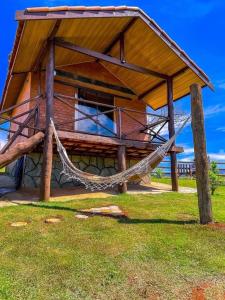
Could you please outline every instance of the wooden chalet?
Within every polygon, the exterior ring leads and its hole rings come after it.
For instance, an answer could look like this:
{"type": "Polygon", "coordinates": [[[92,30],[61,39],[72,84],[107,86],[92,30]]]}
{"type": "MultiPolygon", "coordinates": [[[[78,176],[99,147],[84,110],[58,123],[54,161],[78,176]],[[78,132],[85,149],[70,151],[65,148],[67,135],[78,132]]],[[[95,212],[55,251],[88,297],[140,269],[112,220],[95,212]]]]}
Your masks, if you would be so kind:
{"type": "MultiPolygon", "coordinates": [[[[164,126],[168,126],[170,138],[174,133],[174,102],[190,94],[190,86],[195,83],[203,87],[213,87],[208,77],[168,35],[147,15],[140,8],[123,6],[117,7],[112,6],[102,7],[67,6],[63,7],[37,7],[15,12],[18,25],[14,46],[10,57],[9,68],[1,103],[1,123],[10,122],[10,142],[1,152],[6,152],[12,144],[24,141],[38,131],[45,132],[45,141],[23,158],[22,185],[26,187],[41,187],[41,199],[48,200],[50,193],[50,186],[68,186],[66,182],[61,183],[60,166],[56,154],[49,119],[54,119],[60,139],[73,160],[81,169],[103,175],[109,175],[126,168],[147,155],[161,143],[165,142],[165,137],[160,133],[164,126]],[[160,116],[148,113],[148,106],[155,110],[168,106],[168,116],[160,116]]],[[[172,184],[173,190],[178,190],[176,162],[176,153],[183,151],[174,145],[170,151],[172,184]]],[[[125,183],[120,191],[126,191],[125,183]]]]}

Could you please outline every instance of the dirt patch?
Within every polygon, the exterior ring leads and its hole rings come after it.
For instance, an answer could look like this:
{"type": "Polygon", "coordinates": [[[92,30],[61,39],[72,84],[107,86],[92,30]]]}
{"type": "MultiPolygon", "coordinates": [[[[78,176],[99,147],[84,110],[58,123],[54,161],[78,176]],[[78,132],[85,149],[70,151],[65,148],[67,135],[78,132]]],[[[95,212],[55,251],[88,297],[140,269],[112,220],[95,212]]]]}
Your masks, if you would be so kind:
{"type": "Polygon", "coordinates": [[[196,287],[192,289],[192,294],[190,300],[206,300],[205,292],[207,288],[208,288],[212,285],[208,283],[202,283],[204,284],[199,285],[196,287]]]}
{"type": "Polygon", "coordinates": [[[225,223],[210,223],[212,224],[208,224],[207,227],[214,229],[219,229],[225,231],[225,223]]]}

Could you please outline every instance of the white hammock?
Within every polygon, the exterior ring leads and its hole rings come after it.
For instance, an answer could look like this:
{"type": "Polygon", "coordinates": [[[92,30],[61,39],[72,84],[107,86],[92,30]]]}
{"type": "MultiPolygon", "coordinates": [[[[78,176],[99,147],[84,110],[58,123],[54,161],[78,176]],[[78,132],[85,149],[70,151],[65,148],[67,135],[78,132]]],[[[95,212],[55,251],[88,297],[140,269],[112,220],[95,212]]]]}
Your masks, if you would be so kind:
{"type": "Polygon", "coordinates": [[[91,191],[98,190],[103,190],[114,187],[116,185],[121,184],[127,181],[134,176],[138,176],[142,177],[145,175],[150,173],[163,159],[167,153],[170,149],[177,136],[185,126],[188,121],[189,121],[190,117],[188,117],[184,122],[175,135],[171,138],[164,144],[160,146],[153,152],[145,158],[133,166],[128,169],[124,171],[111,176],[103,177],[105,176],[99,176],[92,174],[84,172],[75,167],[69,158],[65,149],[59,139],[53,120],[51,120],[51,123],[56,141],[57,145],[57,150],[59,154],[62,163],[63,169],[62,173],[69,179],[73,179],[85,185],[86,189],[90,189],[91,191]]]}

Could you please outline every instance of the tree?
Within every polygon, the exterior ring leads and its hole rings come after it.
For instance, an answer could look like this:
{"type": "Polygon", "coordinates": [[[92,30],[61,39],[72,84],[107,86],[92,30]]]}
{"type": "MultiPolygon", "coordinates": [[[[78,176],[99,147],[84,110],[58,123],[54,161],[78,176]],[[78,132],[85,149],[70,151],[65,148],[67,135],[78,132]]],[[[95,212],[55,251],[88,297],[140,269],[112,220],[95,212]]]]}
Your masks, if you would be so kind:
{"type": "Polygon", "coordinates": [[[214,195],[214,193],[218,187],[219,175],[218,177],[219,172],[217,164],[215,161],[212,161],[210,165],[209,176],[210,180],[210,184],[211,194],[214,195]]]}

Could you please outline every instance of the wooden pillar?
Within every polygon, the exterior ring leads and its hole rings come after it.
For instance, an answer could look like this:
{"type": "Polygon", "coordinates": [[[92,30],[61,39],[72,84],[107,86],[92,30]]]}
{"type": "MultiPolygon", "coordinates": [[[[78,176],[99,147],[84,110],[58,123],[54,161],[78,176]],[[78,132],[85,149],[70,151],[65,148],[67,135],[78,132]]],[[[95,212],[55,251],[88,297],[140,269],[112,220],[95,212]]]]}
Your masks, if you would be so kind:
{"type": "MultiPolygon", "coordinates": [[[[118,148],[118,171],[121,172],[126,170],[126,147],[124,145],[120,145],[118,148]]],[[[126,193],[127,191],[127,183],[122,183],[124,184],[118,185],[118,189],[119,193],[126,193]]]]}
{"type": "Polygon", "coordinates": [[[53,116],[53,111],[54,89],[54,79],[55,57],[55,50],[54,41],[50,40],[49,42],[47,59],[46,70],[46,80],[45,78],[46,84],[46,127],[44,145],[43,157],[42,172],[40,192],[40,200],[44,201],[48,201],[50,199],[51,183],[52,164],[53,156],[53,133],[51,123],[50,121],[53,116]]]}
{"type": "Polygon", "coordinates": [[[198,202],[200,218],[200,224],[206,224],[212,222],[213,219],[212,214],[212,207],[210,191],[209,180],[209,167],[206,148],[206,143],[204,123],[204,116],[202,99],[202,95],[201,86],[197,84],[193,84],[190,88],[191,94],[191,104],[192,122],[192,126],[194,145],[195,157],[196,171],[196,175],[198,198],[198,202]]]}
{"type": "MultiPolygon", "coordinates": [[[[168,109],[168,113],[169,121],[168,125],[169,133],[169,138],[171,138],[175,133],[174,116],[174,112],[173,93],[173,82],[172,78],[169,78],[167,81],[167,93],[168,109]]],[[[176,152],[171,151],[170,155],[171,161],[171,175],[172,187],[172,191],[178,191],[178,178],[177,165],[177,161],[176,152]]],[[[175,141],[172,146],[172,147],[175,146],[175,141]]]]}

